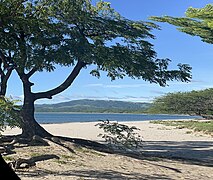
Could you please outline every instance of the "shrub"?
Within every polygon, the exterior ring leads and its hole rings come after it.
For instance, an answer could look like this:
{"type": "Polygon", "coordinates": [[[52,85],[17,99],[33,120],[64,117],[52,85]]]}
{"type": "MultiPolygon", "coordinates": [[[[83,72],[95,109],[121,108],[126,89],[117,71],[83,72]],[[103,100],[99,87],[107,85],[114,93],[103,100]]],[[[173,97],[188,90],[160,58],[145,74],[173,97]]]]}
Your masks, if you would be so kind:
{"type": "Polygon", "coordinates": [[[16,106],[17,100],[12,100],[11,98],[7,98],[3,96],[0,96],[0,131],[4,131],[7,125],[8,126],[12,128],[17,126],[20,127],[20,118],[18,114],[20,108],[17,104],[16,106]]]}
{"type": "Polygon", "coordinates": [[[111,122],[108,120],[102,120],[102,122],[95,125],[97,126],[104,131],[104,134],[100,134],[97,136],[104,138],[107,143],[113,148],[115,149],[126,150],[126,151],[131,150],[135,150],[142,146],[142,140],[141,136],[135,131],[141,130],[140,129],[134,126],[129,127],[129,126],[122,124],[117,123],[119,122],[111,122]]]}

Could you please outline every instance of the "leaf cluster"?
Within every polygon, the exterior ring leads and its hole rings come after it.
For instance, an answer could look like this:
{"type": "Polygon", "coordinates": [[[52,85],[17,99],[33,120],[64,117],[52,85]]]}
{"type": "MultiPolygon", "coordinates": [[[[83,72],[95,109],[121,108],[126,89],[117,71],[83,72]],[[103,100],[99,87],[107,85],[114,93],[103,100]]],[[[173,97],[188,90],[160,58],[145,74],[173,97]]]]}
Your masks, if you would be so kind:
{"type": "Polygon", "coordinates": [[[166,22],[173,25],[177,26],[177,29],[183,32],[193,36],[199,36],[204,42],[212,44],[213,42],[213,35],[212,37],[213,29],[213,5],[211,4],[209,4],[202,8],[194,8],[190,7],[186,12],[186,17],[173,17],[169,16],[157,17],[151,17],[152,20],[160,22],[166,22]]]}
{"type": "Polygon", "coordinates": [[[100,123],[96,124],[97,127],[98,125],[100,129],[103,129],[104,133],[104,134],[97,135],[105,139],[106,142],[112,147],[116,149],[129,150],[134,150],[138,148],[142,147],[142,141],[141,137],[136,131],[141,130],[134,126],[132,126],[130,127],[126,125],[117,123],[118,122],[110,122],[109,120],[105,120],[100,123]]]}
{"type": "Polygon", "coordinates": [[[7,125],[8,126],[12,128],[15,127],[20,127],[20,116],[18,114],[18,110],[19,112],[20,108],[17,104],[16,106],[17,100],[12,100],[9,98],[8,98],[1,96],[0,99],[0,131],[4,131],[7,125]]]}
{"type": "Polygon", "coordinates": [[[110,5],[110,3],[103,1],[98,1],[96,5],[92,5],[91,0],[39,0],[35,1],[27,0],[3,0],[0,6],[0,51],[14,62],[19,73],[39,71],[54,71],[56,63],[63,66],[73,66],[77,61],[81,61],[88,65],[94,64],[96,68],[90,72],[93,76],[100,77],[102,71],[106,71],[108,76],[113,80],[117,78],[123,78],[126,76],[133,78],[137,78],[164,86],[165,86],[167,81],[174,80],[189,81],[191,77],[190,73],[191,69],[188,65],[178,65],[178,70],[168,70],[168,59],[157,59],[153,46],[148,40],[154,38],[150,31],[159,27],[151,22],[135,21],[126,19],[117,13],[110,5]]]}

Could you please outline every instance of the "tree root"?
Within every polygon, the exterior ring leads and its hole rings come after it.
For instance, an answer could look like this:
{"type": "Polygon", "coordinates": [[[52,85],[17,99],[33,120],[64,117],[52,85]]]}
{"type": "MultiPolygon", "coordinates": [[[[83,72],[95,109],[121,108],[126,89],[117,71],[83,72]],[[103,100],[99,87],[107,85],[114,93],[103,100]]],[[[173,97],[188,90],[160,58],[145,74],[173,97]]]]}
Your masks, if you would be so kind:
{"type": "Polygon", "coordinates": [[[18,169],[28,168],[34,166],[36,166],[36,162],[41,161],[47,160],[55,158],[55,159],[59,159],[59,157],[55,155],[51,154],[52,155],[43,155],[34,157],[27,159],[21,159],[21,158],[14,161],[8,163],[11,168],[15,170],[18,169]]]}
{"type": "Polygon", "coordinates": [[[58,145],[64,149],[69,151],[67,152],[75,153],[73,149],[72,150],[73,144],[72,142],[67,142],[57,137],[53,137],[47,140],[52,141],[50,142],[54,143],[58,145]]]}
{"type": "Polygon", "coordinates": [[[4,147],[6,149],[14,149],[15,144],[21,144],[33,146],[46,146],[50,145],[50,141],[51,142],[60,146],[66,149],[70,152],[74,153],[73,148],[72,150],[73,145],[79,145],[88,148],[93,149],[98,151],[110,153],[112,151],[111,150],[108,146],[94,141],[83,139],[77,138],[73,138],[58,136],[42,137],[35,135],[33,137],[29,138],[24,138],[20,135],[15,135],[17,136],[4,136],[0,138],[0,142],[4,147]]]}
{"type": "MultiPolygon", "coordinates": [[[[61,147],[65,151],[68,153],[76,153],[74,152],[73,147],[77,145],[102,152],[108,153],[112,153],[112,150],[107,146],[94,141],[86,140],[84,139],[72,138],[57,136],[46,137],[44,138],[36,135],[31,138],[24,138],[20,136],[15,136],[5,137],[3,141],[3,146],[2,151],[4,151],[8,154],[14,153],[13,149],[14,149],[16,144],[23,144],[27,146],[51,146],[55,145],[61,147]]],[[[17,169],[28,168],[36,165],[36,162],[50,159],[54,158],[59,159],[59,157],[55,155],[44,155],[40,156],[34,157],[27,159],[18,159],[9,163],[9,164],[14,170],[17,169]]],[[[0,139],[1,142],[3,140],[1,139],[0,139]]]]}
{"type": "Polygon", "coordinates": [[[77,145],[87,148],[95,150],[106,153],[112,153],[113,151],[110,147],[104,144],[98,143],[99,142],[84,139],[76,138],[72,138],[66,137],[56,136],[57,138],[61,139],[66,142],[70,142],[76,145],[77,145]]]}

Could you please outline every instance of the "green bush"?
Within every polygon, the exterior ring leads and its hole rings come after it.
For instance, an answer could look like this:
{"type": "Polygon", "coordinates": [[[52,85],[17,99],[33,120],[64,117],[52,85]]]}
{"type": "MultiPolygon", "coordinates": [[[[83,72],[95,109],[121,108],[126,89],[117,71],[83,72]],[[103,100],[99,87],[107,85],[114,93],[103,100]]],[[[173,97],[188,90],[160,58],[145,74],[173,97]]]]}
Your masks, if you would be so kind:
{"type": "Polygon", "coordinates": [[[17,126],[20,127],[20,116],[18,114],[20,107],[17,105],[15,104],[19,101],[15,100],[10,99],[12,98],[7,98],[3,96],[0,96],[0,132],[5,130],[6,126],[8,126],[12,128],[17,126]]]}
{"type": "Polygon", "coordinates": [[[115,149],[130,150],[135,150],[141,147],[142,147],[142,140],[141,136],[135,131],[141,130],[134,126],[132,126],[130,127],[126,125],[117,123],[118,122],[110,122],[109,120],[105,120],[100,123],[96,124],[97,127],[98,125],[100,129],[103,129],[104,133],[105,134],[101,134],[97,135],[99,136],[105,139],[105,140],[111,147],[115,149]]]}

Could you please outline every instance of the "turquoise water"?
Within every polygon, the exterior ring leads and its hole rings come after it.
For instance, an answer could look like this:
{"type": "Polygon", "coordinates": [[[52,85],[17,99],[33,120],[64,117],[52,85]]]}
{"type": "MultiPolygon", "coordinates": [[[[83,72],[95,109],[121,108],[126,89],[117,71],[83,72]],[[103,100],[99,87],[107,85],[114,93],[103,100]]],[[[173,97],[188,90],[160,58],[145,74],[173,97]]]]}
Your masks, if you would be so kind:
{"type": "Polygon", "coordinates": [[[36,113],[35,116],[36,120],[40,123],[44,124],[53,123],[59,123],[78,122],[92,122],[101,120],[105,120],[118,121],[118,122],[123,121],[136,121],[155,120],[160,120],[179,119],[187,119],[198,118],[198,116],[194,116],[174,115],[160,115],[140,114],[113,114],[85,113],[40,113],[36,113]]]}

